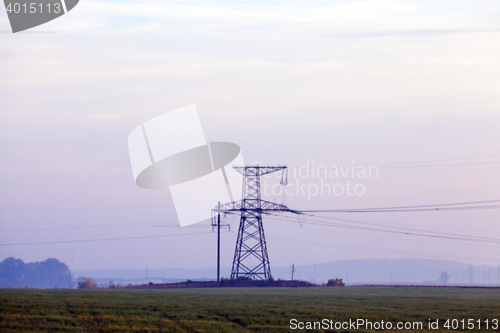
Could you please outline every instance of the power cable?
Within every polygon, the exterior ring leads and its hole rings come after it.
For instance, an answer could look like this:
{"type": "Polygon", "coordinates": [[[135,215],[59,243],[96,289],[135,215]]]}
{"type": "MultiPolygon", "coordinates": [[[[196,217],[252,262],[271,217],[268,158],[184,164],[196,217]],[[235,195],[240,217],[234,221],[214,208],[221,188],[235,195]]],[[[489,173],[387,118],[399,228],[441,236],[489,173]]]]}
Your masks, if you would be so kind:
{"type": "MultiPolygon", "coordinates": [[[[152,224],[163,223],[161,222],[152,222],[150,223],[140,223],[122,224],[102,225],[98,225],[74,226],[56,227],[34,228],[12,229],[0,229],[1,232],[28,231],[33,231],[52,230],[75,229],[97,228],[116,227],[133,226],[140,225],[151,226],[152,224]]],[[[176,221],[165,221],[168,222],[178,222],[176,221]]],[[[178,223],[176,226],[180,227],[179,226],[178,223]]]]}
{"type": "Polygon", "coordinates": [[[105,241],[133,240],[134,239],[147,239],[156,238],[173,237],[186,236],[191,235],[206,234],[206,232],[201,232],[199,233],[190,233],[184,234],[164,235],[146,236],[130,237],[112,238],[102,239],[79,240],[67,241],[57,241],[39,242],[17,243],[0,244],[0,246],[8,246],[29,245],[36,245],[53,244],[76,243],[98,242],[105,241]]]}
{"type": "MultiPolygon", "coordinates": [[[[383,252],[387,253],[408,254],[420,256],[435,257],[435,256],[431,254],[427,254],[405,251],[398,251],[382,249],[373,248],[365,247],[360,247],[349,245],[336,245],[328,243],[322,242],[292,239],[280,237],[271,236],[270,239],[275,239],[279,241],[304,245],[309,245],[327,247],[335,248],[340,249],[350,249],[367,251],[374,252],[383,252]]],[[[492,258],[476,257],[452,256],[448,255],[444,255],[445,257],[465,259],[478,259],[485,260],[483,259],[493,260],[497,260],[492,258]]],[[[443,255],[440,255],[439,258],[443,258],[443,255]]]]}
{"type": "Polygon", "coordinates": [[[456,207],[446,208],[452,206],[478,205],[492,203],[500,203],[500,200],[489,200],[487,201],[482,201],[464,202],[456,203],[434,204],[425,205],[407,206],[397,206],[387,207],[369,208],[349,209],[327,210],[300,210],[300,212],[308,213],[309,212],[332,212],[336,213],[357,212],[381,212],[404,211],[418,211],[441,210],[461,210],[465,208],[470,209],[498,208],[500,208],[500,204],[498,205],[483,206],[469,207],[456,207]]]}
{"type": "MultiPolygon", "coordinates": [[[[325,232],[334,234],[351,235],[361,237],[373,237],[370,235],[365,235],[357,233],[353,233],[329,230],[312,228],[300,226],[300,230],[307,230],[324,233],[325,232]]],[[[444,243],[441,241],[436,241],[425,239],[426,240],[418,239],[404,239],[405,242],[410,241],[422,243],[423,242],[442,245],[445,244],[456,245],[452,243],[444,243]]],[[[297,227],[293,225],[289,224],[284,225],[279,223],[274,223],[267,221],[266,224],[272,225],[280,227],[292,228],[297,229],[297,227]]],[[[478,244],[472,243],[467,244],[467,246],[481,246],[482,248],[486,247],[498,249],[498,245],[486,245],[482,243],[478,244]]],[[[384,239],[397,240],[401,241],[403,239],[392,237],[382,236],[378,236],[377,239],[384,239]]],[[[272,218],[268,218],[265,220],[278,221],[282,221],[272,218]]]]}
{"type": "MultiPolygon", "coordinates": [[[[364,230],[389,233],[409,235],[424,237],[458,240],[475,242],[500,243],[500,239],[471,236],[447,233],[437,232],[408,228],[390,226],[358,221],[342,219],[335,219],[340,221],[364,224],[387,228],[400,229],[402,230],[389,230],[371,227],[365,227],[349,225],[337,223],[329,223],[324,221],[312,220],[302,221],[303,224],[310,224],[314,225],[335,227],[359,230],[364,230]]],[[[290,221],[288,216],[283,216],[283,218],[274,218],[275,220],[290,221]]],[[[278,217],[280,215],[273,214],[269,214],[278,217]]]]}

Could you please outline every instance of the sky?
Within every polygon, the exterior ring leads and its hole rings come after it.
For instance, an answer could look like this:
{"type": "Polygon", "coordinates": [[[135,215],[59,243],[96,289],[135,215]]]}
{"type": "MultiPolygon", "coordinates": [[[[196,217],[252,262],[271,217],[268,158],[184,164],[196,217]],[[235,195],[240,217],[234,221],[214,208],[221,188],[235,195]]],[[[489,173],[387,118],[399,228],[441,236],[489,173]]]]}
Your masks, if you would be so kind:
{"type": "MultiPolygon", "coordinates": [[[[285,164],[292,169],[330,167],[376,166],[377,173],[365,178],[349,175],[333,178],[290,174],[286,203],[291,209],[309,210],[402,206],[500,200],[500,1],[118,1],[81,1],[72,11],[55,20],[21,33],[12,34],[5,10],[0,11],[0,260],[13,256],[29,262],[55,257],[74,269],[167,268],[199,268],[216,266],[216,235],[206,223],[180,229],[169,190],[145,190],[135,185],[126,142],[131,131],[147,120],[171,110],[195,103],[208,141],[225,141],[239,144],[246,163],[285,164]],[[358,185],[358,195],[313,193],[322,181],[332,186],[358,185]],[[302,184],[308,192],[293,192],[302,184]]],[[[488,210],[388,213],[321,213],[336,220],[314,217],[263,217],[271,267],[310,264],[349,259],[404,258],[450,259],[473,264],[497,265],[500,260],[500,210],[488,210]],[[369,224],[392,230],[432,232],[433,237],[371,230],[369,224]],[[491,238],[493,242],[456,240],[456,236],[491,238]]],[[[227,217],[232,227],[222,233],[222,266],[231,266],[239,217],[227,217]]],[[[282,201],[282,197],[268,193],[267,200],[282,201]]],[[[264,180],[274,185],[280,178],[270,177],[264,180]]]]}

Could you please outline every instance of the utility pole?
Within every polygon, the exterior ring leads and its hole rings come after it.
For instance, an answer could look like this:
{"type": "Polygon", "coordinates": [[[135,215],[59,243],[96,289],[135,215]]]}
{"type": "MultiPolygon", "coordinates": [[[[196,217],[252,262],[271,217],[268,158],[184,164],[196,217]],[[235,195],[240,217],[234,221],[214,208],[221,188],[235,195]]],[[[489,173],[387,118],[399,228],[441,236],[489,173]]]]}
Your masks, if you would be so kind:
{"type": "Polygon", "coordinates": [[[473,269],[472,265],[469,265],[469,286],[472,286],[473,282],[473,269]]]}
{"type": "Polygon", "coordinates": [[[219,286],[220,282],[220,235],[221,227],[228,227],[230,230],[230,225],[228,224],[221,224],[221,220],[220,215],[221,215],[220,202],[219,202],[217,207],[213,209],[213,212],[218,214],[217,215],[216,217],[214,213],[212,216],[212,223],[211,221],[212,231],[214,231],[214,228],[217,228],[217,283],[219,286]]]}
{"type": "Polygon", "coordinates": [[[218,204],[218,214],[217,223],[218,233],[217,252],[217,283],[220,284],[220,201],[218,204]]]}
{"type": "Polygon", "coordinates": [[[292,264],[291,268],[292,266],[291,277],[291,281],[293,281],[294,271],[295,271],[294,264],[292,264]]]}

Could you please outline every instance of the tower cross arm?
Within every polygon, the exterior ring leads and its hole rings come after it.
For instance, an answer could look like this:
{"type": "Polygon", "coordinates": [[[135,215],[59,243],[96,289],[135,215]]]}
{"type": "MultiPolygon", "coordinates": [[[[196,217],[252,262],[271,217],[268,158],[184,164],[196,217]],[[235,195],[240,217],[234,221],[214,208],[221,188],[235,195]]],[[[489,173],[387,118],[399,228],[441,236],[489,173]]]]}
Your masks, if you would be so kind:
{"type": "Polygon", "coordinates": [[[297,214],[301,214],[301,212],[299,211],[294,210],[290,209],[285,205],[263,200],[261,200],[261,209],[262,213],[264,213],[274,211],[284,211],[297,214]]]}
{"type": "Polygon", "coordinates": [[[287,168],[287,166],[282,166],[278,165],[280,166],[233,166],[234,169],[243,175],[245,175],[245,171],[251,174],[256,176],[260,176],[279,171],[287,168]]]}
{"type": "Polygon", "coordinates": [[[275,211],[284,211],[296,214],[302,214],[302,212],[295,210],[289,208],[285,205],[280,204],[264,200],[260,200],[260,208],[248,208],[248,202],[247,204],[247,208],[244,207],[242,200],[224,204],[219,207],[217,205],[212,211],[217,212],[228,214],[230,214],[235,212],[239,212],[243,210],[258,211],[265,214],[265,213],[275,211]]]}

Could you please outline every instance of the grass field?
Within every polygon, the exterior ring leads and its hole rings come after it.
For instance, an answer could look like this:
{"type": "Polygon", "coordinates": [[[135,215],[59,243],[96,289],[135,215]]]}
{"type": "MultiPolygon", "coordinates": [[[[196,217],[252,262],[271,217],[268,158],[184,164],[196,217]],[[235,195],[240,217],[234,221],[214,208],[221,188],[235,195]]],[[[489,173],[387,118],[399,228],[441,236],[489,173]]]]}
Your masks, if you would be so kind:
{"type": "MultiPolygon", "coordinates": [[[[389,332],[446,332],[453,331],[441,327],[447,319],[475,319],[477,328],[477,319],[482,320],[482,332],[500,332],[500,329],[485,329],[485,320],[500,319],[500,289],[419,288],[361,287],[335,288],[317,287],[313,288],[237,288],[134,290],[58,290],[0,289],[0,332],[159,332],[294,332],[290,328],[290,320],[294,318],[305,323],[327,319],[341,322],[360,318],[372,321],[407,322],[419,321],[423,323],[424,330],[385,330],[389,332]],[[427,327],[429,319],[437,319],[441,329],[430,331],[427,327]]],[[[327,332],[365,332],[371,330],[361,329],[355,330],[323,330],[327,332]]],[[[453,332],[467,330],[460,329],[453,332]]]]}

